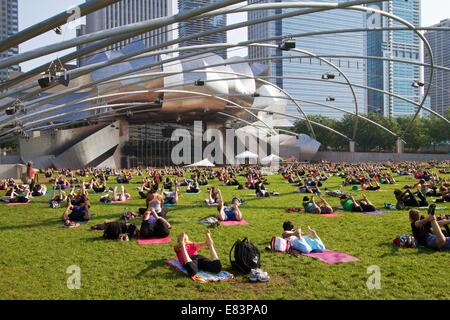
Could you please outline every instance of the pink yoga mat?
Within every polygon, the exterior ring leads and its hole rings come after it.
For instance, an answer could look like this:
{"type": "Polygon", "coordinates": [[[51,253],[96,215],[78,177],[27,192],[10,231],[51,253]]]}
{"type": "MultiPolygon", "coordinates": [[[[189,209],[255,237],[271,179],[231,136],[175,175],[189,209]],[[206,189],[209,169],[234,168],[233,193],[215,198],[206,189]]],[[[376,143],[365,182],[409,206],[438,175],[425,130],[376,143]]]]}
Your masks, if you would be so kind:
{"type": "Polygon", "coordinates": [[[30,202],[31,201],[24,203],[9,203],[6,205],[10,206],[23,205],[28,205],[30,202]]]}
{"type": "Polygon", "coordinates": [[[242,221],[221,221],[221,224],[224,226],[242,225],[248,225],[248,222],[244,220],[240,220],[242,221]]]}
{"type": "Polygon", "coordinates": [[[130,198],[124,201],[112,201],[112,203],[124,203],[134,199],[130,198]]]}
{"type": "Polygon", "coordinates": [[[159,244],[163,244],[170,243],[171,241],[171,237],[169,236],[165,238],[160,238],[142,239],[138,239],[138,244],[142,245],[159,244]]]}
{"type": "Polygon", "coordinates": [[[348,255],[348,254],[335,251],[331,250],[325,250],[325,251],[321,253],[317,253],[303,254],[306,256],[311,257],[315,259],[317,259],[328,264],[334,264],[348,262],[358,261],[359,259],[355,257],[348,255]]]}
{"type": "Polygon", "coordinates": [[[329,217],[338,217],[343,216],[342,214],[334,213],[331,213],[327,214],[320,214],[320,216],[329,217]]]}

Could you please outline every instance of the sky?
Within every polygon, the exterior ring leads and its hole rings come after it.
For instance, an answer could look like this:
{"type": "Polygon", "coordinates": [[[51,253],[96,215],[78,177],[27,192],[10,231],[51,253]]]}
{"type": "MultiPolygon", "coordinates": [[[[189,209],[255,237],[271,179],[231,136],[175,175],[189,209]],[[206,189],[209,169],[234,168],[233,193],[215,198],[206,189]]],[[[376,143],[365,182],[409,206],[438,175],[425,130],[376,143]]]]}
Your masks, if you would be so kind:
{"type": "MultiPolygon", "coordinates": [[[[86,1],[82,0],[18,0],[19,4],[19,31],[59,13],[67,10],[86,1]]],[[[450,0],[422,0],[422,26],[430,26],[450,17],[450,0]]],[[[70,39],[76,36],[75,28],[67,28],[63,27],[63,35],[57,35],[52,31],[28,41],[19,46],[19,50],[21,53],[47,45],[70,39]]],[[[22,70],[27,71],[42,64],[53,60],[73,50],[72,49],[36,59],[21,64],[22,70]]],[[[234,42],[245,41],[247,38],[247,30],[244,28],[228,32],[228,42],[234,42]]],[[[247,17],[246,13],[233,14],[228,16],[228,24],[233,24],[238,22],[245,21],[247,17]]],[[[245,56],[247,51],[244,49],[237,51],[233,51],[231,55],[236,55],[245,56]]],[[[85,20],[81,18],[81,24],[85,20]]],[[[177,0],[172,0],[175,4],[177,0]]]]}

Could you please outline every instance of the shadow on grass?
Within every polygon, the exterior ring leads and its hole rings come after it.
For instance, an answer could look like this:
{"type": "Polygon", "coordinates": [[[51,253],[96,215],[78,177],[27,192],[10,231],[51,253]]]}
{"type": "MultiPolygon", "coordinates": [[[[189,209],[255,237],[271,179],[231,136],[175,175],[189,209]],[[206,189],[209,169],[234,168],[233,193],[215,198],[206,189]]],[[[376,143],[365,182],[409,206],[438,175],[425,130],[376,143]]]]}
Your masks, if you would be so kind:
{"type": "Polygon", "coordinates": [[[169,266],[165,263],[166,259],[157,259],[159,260],[148,261],[146,262],[147,266],[147,267],[142,270],[135,275],[136,278],[142,278],[146,276],[146,274],[159,267],[164,267],[164,266],[168,268],[166,272],[162,275],[161,276],[167,279],[173,279],[177,278],[181,276],[185,276],[182,272],[178,272],[169,266]]]}
{"type": "Polygon", "coordinates": [[[62,223],[62,221],[57,219],[51,219],[42,222],[31,224],[18,225],[8,226],[0,226],[0,231],[4,231],[17,230],[33,228],[39,227],[54,226],[60,226],[62,223]]]}

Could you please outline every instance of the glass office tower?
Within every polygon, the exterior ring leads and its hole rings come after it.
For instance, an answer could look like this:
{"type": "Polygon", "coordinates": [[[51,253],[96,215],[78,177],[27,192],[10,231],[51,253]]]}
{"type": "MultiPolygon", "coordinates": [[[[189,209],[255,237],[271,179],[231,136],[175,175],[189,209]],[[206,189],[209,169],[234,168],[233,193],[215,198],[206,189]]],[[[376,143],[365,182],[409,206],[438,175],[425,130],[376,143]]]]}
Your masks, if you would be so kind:
{"type": "MultiPolygon", "coordinates": [[[[4,40],[18,32],[18,5],[17,0],[0,0],[0,13],[1,17],[0,24],[0,39],[4,40]]],[[[6,69],[0,69],[0,80],[7,80],[9,77],[9,72],[14,71],[19,71],[19,66],[12,66],[6,69]]],[[[1,59],[17,55],[19,51],[18,46],[15,46],[4,52],[0,53],[1,59]]]]}
{"type": "MultiPolygon", "coordinates": [[[[105,30],[162,17],[169,16],[174,14],[172,0],[123,0],[87,15],[86,20],[86,25],[78,28],[77,33],[78,36],[95,32],[105,30]]],[[[167,26],[147,32],[135,37],[110,46],[106,49],[111,50],[118,50],[131,43],[138,41],[143,42],[146,47],[150,47],[164,43],[173,39],[175,33],[172,26],[167,26]]],[[[79,65],[84,65],[87,63],[86,59],[80,59],[79,65]]]]}
{"type": "MultiPolygon", "coordinates": [[[[446,110],[450,109],[450,73],[444,70],[434,69],[434,79],[432,84],[432,88],[430,92],[430,97],[431,109],[443,115],[444,115],[446,110]]],[[[446,31],[429,31],[424,34],[431,46],[434,58],[434,63],[437,65],[450,68],[450,32],[446,31]]],[[[443,27],[450,28],[450,19],[446,19],[431,27],[443,27]]],[[[430,74],[430,69],[425,67],[425,82],[428,81],[430,74]]],[[[424,56],[425,63],[430,64],[430,56],[426,50],[424,56]]]]}
{"type": "MultiPolygon", "coordinates": [[[[274,57],[283,57],[283,59],[269,59],[261,62],[270,65],[271,81],[286,90],[294,97],[300,100],[299,103],[308,114],[318,114],[335,118],[342,117],[345,113],[322,105],[340,108],[350,112],[355,112],[355,102],[350,89],[343,76],[331,67],[317,59],[299,52],[276,49],[251,47],[249,51],[249,57],[259,59],[274,57]],[[335,75],[335,80],[322,80],[322,76],[328,73],[335,75]]],[[[348,58],[348,56],[363,56],[365,52],[366,34],[362,32],[355,33],[324,35],[319,35],[295,38],[296,47],[321,56],[334,55],[327,59],[340,68],[354,84],[366,85],[366,61],[362,59],[348,58]]],[[[256,40],[274,36],[285,36],[315,32],[342,29],[363,28],[366,14],[350,10],[332,10],[328,11],[302,15],[249,27],[248,32],[249,39],[256,40]]],[[[248,17],[250,21],[266,16],[288,12],[301,9],[272,10],[249,12],[248,17]]],[[[367,113],[366,92],[361,88],[355,88],[360,113],[367,113]]],[[[263,1],[255,0],[250,0],[251,3],[281,2],[268,0],[263,1]]],[[[289,110],[293,113],[298,113],[291,102],[289,102],[289,110]]],[[[279,45],[278,41],[272,43],[279,45]]],[[[342,0],[338,2],[347,2],[342,0]]]]}
{"type": "MultiPolygon", "coordinates": [[[[181,22],[179,24],[179,38],[182,38],[198,34],[202,32],[211,30],[212,29],[222,27],[227,25],[226,14],[212,17],[181,22]]],[[[227,43],[227,32],[221,32],[209,36],[198,38],[180,43],[180,47],[185,47],[199,45],[221,43],[227,43]]],[[[178,5],[179,13],[196,9],[205,6],[220,2],[220,0],[178,0],[178,5]]],[[[226,60],[227,54],[226,50],[215,52],[226,60]]]]}
{"type": "MultiPolygon", "coordinates": [[[[414,65],[402,63],[377,60],[368,60],[368,65],[367,80],[368,86],[381,90],[395,93],[415,102],[419,104],[421,97],[421,89],[412,86],[413,81],[421,81],[421,67],[414,65]]],[[[417,62],[421,62],[421,47],[420,40],[413,32],[409,31],[378,31],[368,32],[367,39],[367,55],[370,56],[399,59],[417,62]]],[[[368,105],[369,111],[391,117],[411,115],[415,113],[416,108],[413,104],[394,97],[389,96],[379,92],[368,91],[368,105]]],[[[377,3],[370,5],[376,8],[389,12],[406,20],[416,26],[420,26],[420,16],[421,0],[392,0],[382,3],[377,3]]],[[[372,22],[369,28],[386,27],[406,27],[400,23],[387,18],[375,17],[368,15],[367,21],[372,22]]]]}

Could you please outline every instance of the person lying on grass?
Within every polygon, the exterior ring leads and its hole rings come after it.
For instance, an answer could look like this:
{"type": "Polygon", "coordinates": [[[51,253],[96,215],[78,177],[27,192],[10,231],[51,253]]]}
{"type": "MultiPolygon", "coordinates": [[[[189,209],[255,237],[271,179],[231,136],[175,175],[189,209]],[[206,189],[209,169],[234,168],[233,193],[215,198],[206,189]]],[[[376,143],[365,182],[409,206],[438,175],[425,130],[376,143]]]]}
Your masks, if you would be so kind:
{"type": "Polygon", "coordinates": [[[303,234],[300,227],[295,228],[291,221],[287,221],[283,223],[283,230],[282,237],[289,242],[290,247],[304,254],[308,254],[312,252],[322,252],[326,250],[325,246],[318,235],[316,231],[312,229],[308,226],[306,234],[303,234]]]}
{"type": "Polygon", "coordinates": [[[26,189],[17,189],[17,187],[12,187],[7,193],[6,195],[2,197],[2,201],[4,201],[10,203],[27,203],[31,200],[32,194],[30,190],[25,188],[26,189]]]}
{"type": "Polygon", "coordinates": [[[216,187],[210,187],[212,188],[208,188],[209,193],[208,204],[212,205],[214,204],[218,204],[220,199],[220,190],[216,187]]]}
{"type": "Polygon", "coordinates": [[[164,218],[166,217],[161,216],[156,213],[155,209],[151,208],[145,212],[142,219],[141,227],[139,231],[139,239],[160,238],[164,238],[169,236],[171,227],[170,223],[164,218]]]}
{"type": "Polygon", "coordinates": [[[448,187],[442,186],[440,188],[441,197],[438,199],[436,199],[436,203],[450,202],[450,189],[448,187]]]}
{"type": "Polygon", "coordinates": [[[199,184],[197,180],[198,179],[193,179],[192,181],[188,183],[187,189],[186,192],[189,193],[198,193],[200,191],[199,184]]]}
{"type": "Polygon", "coordinates": [[[424,195],[421,191],[413,192],[408,188],[404,192],[399,189],[394,190],[394,193],[397,203],[396,205],[397,209],[402,209],[406,207],[423,207],[428,206],[428,201],[427,201],[425,196],[424,195]]]}
{"type": "Polygon", "coordinates": [[[106,180],[102,180],[96,181],[98,180],[93,180],[92,190],[96,193],[102,193],[106,191],[107,189],[107,184],[106,180]]]}
{"type": "Polygon", "coordinates": [[[220,221],[240,221],[243,219],[243,215],[241,211],[240,210],[240,200],[237,198],[233,198],[232,202],[230,206],[225,206],[222,195],[220,189],[219,191],[219,198],[218,202],[217,211],[218,211],[215,217],[220,221]]]}
{"type": "Polygon", "coordinates": [[[185,233],[181,233],[178,237],[177,245],[174,248],[179,261],[187,271],[190,277],[194,277],[199,271],[204,271],[216,274],[222,270],[222,265],[215,249],[209,228],[206,232],[206,241],[201,243],[195,243],[190,241],[188,235],[185,233]],[[210,259],[200,254],[199,251],[204,248],[209,248],[210,259]]]}
{"type": "Polygon", "coordinates": [[[55,202],[60,203],[66,202],[68,198],[68,197],[65,192],[60,189],[59,188],[58,194],[55,195],[55,190],[52,191],[52,195],[50,201],[49,199],[49,203],[55,202]]]}
{"type": "Polygon", "coordinates": [[[132,198],[130,194],[126,192],[125,188],[122,184],[121,186],[121,191],[119,194],[117,191],[117,186],[114,186],[113,190],[113,194],[110,200],[110,194],[103,195],[100,199],[101,202],[115,201],[118,202],[124,202],[132,198]]]}
{"type": "Polygon", "coordinates": [[[350,195],[344,195],[340,198],[340,202],[342,206],[344,211],[359,212],[372,212],[376,211],[376,207],[372,204],[365,194],[362,194],[362,199],[358,200],[355,199],[354,196],[350,195]]]}
{"type": "Polygon", "coordinates": [[[169,204],[176,205],[178,201],[179,197],[179,189],[177,188],[175,188],[175,192],[171,186],[167,192],[162,190],[162,192],[164,200],[164,204],[169,204]]]}
{"type": "Polygon", "coordinates": [[[377,181],[369,179],[368,181],[363,183],[361,186],[361,190],[370,191],[376,191],[381,189],[381,187],[377,181]]]}
{"type": "Polygon", "coordinates": [[[70,227],[74,227],[79,226],[79,222],[85,221],[89,221],[91,219],[92,215],[89,210],[89,201],[86,201],[84,204],[80,205],[74,205],[69,201],[67,201],[67,205],[65,210],[63,214],[63,218],[64,225],[70,227]]]}
{"type": "Polygon", "coordinates": [[[309,213],[320,214],[328,214],[333,212],[333,208],[332,207],[323,197],[319,196],[319,201],[316,201],[314,194],[311,198],[310,198],[306,196],[303,198],[303,205],[305,212],[309,213]]]}
{"type": "Polygon", "coordinates": [[[450,220],[445,219],[438,221],[435,215],[435,211],[436,205],[432,204],[429,208],[427,217],[420,216],[420,212],[414,208],[409,211],[409,217],[411,225],[413,235],[415,239],[418,246],[423,246],[435,250],[450,250],[450,237],[446,237],[443,233],[441,228],[450,224],[450,220]]]}
{"type": "Polygon", "coordinates": [[[45,184],[35,184],[32,190],[32,196],[34,197],[38,197],[46,195],[47,191],[47,188],[45,184]]]}
{"type": "Polygon", "coordinates": [[[254,184],[255,188],[255,192],[257,197],[269,197],[270,195],[269,191],[267,190],[266,189],[263,182],[261,180],[257,180],[254,184]]]}
{"type": "Polygon", "coordinates": [[[75,191],[75,187],[72,188],[71,191],[68,196],[72,204],[72,205],[77,206],[77,205],[80,206],[82,205],[89,200],[88,193],[86,189],[85,189],[83,185],[79,191],[75,191]]]}

